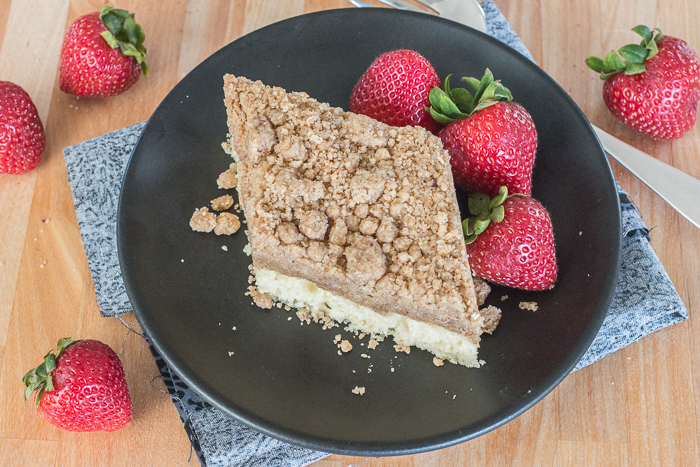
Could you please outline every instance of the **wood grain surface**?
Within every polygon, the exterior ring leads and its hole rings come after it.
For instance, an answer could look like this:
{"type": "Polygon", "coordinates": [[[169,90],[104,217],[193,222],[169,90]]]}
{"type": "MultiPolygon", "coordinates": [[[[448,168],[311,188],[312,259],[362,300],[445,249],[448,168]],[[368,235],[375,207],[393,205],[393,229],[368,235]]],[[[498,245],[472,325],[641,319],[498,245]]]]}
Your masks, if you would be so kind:
{"type": "MultiPolygon", "coordinates": [[[[0,175],[0,461],[11,466],[188,466],[197,465],[176,410],[157,379],[158,372],[145,343],[115,319],[100,317],[75,214],[62,151],[64,147],[148,118],[170,89],[195,66],[219,48],[246,33],[283,18],[323,9],[348,7],[346,0],[118,0],[115,6],[133,11],[146,32],[150,78],[142,78],[127,94],[107,99],[81,99],[62,93],[58,87],[59,53],[63,34],[75,18],[103,7],[103,0],[0,0],[0,79],[19,83],[34,99],[46,129],[47,144],[45,158],[36,170],[21,176],[0,175]],[[97,338],[120,351],[134,403],[134,419],[127,428],[115,433],[74,434],[55,429],[35,413],[30,403],[23,403],[20,377],[65,335],[97,338]]],[[[566,378],[552,393],[525,414],[480,438],[449,448],[413,456],[379,458],[368,464],[375,467],[451,466],[700,466],[698,418],[700,411],[700,229],[694,227],[621,167],[612,163],[615,177],[637,203],[651,232],[652,245],[689,310],[691,319],[657,332],[566,378]]],[[[636,39],[629,29],[638,24],[654,25],[700,49],[700,1],[690,0],[494,0],[539,63],[568,92],[592,122],[630,144],[700,179],[700,125],[676,142],[652,141],[617,122],[603,105],[600,79],[583,64],[589,54],[604,54],[636,39]]],[[[331,456],[314,464],[318,467],[338,467],[370,460],[362,457],[331,456]]],[[[125,322],[134,323],[134,315],[126,315],[125,322]]]]}

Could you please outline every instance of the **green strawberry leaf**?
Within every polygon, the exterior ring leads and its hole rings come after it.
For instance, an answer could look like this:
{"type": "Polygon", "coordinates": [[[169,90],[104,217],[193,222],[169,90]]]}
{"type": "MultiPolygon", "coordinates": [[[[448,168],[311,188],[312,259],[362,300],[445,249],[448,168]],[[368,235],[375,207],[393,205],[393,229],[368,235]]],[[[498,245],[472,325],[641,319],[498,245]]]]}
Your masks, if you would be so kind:
{"type": "Polygon", "coordinates": [[[626,75],[633,75],[642,73],[646,71],[645,68],[645,64],[629,63],[628,62],[625,72],[626,75]]]}
{"type": "Polygon", "coordinates": [[[615,51],[612,51],[604,57],[604,68],[607,70],[623,70],[625,67],[624,63],[620,57],[615,51]]]}
{"type": "Polygon", "coordinates": [[[646,47],[647,55],[647,59],[651,58],[658,54],[658,49],[657,42],[655,41],[651,41],[647,43],[646,47]]]}
{"type": "Polygon", "coordinates": [[[488,207],[489,210],[493,210],[497,206],[502,205],[505,200],[508,196],[508,190],[506,186],[501,186],[499,189],[499,193],[489,202],[488,207]]]}
{"type": "Polygon", "coordinates": [[[619,49],[619,54],[626,60],[631,63],[638,64],[643,64],[647,56],[647,49],[641,45],[633,44],[629,44],[619,49]]]}
{"type": "Polygon", "coordinates": [[[480,85],[480,81],[475,78],[471,77],[463,77],[461,80],[463,81],[471,87],[475,91],[479,90],[480,85]]]}
{"type": "Polygon", "coordinates": [[[450,87],[450,81],[452,74],[450,74],[445,78],[444,82],[443,87],[444,92],[449,95],[451,94],[450,87]]]}
{"type": "Polygon", "coordinates": [[[639,25],[632,28],[632,30],[643,38],[642,44],[640,45],[644,46],[644,45],[652,40],[652,31],[647,26],[643,25],[639,25]]]}
{"type": "Polygon", "coordinates": [[[600,57],[594,56],[589,56],[585,61],[586,65],[594,71],[598,73],[602,72],[604,68],[604,61],[600,57]]]}
{"type": "Polygon", "coordinates": [[[450,96],[455,104],[461,112],[467,115],[472,114],[474,106],[473,96],[469,92],[469,91],[463,88],[456,88],[451,91],[450,96]]]}
{"type": "Polygon", "coordinates": [[[495,222],[500,222],[504,219],[505,213],[504,207],[501,205],[497,205],[493,210],[491,214],[490,219],[495,222]]]}
{"type": "Polygon", "coordinates": [[[438,112],[432,107],[425,107],[425,108],[430,114],[433,119],[439,123],[443,125],[447,125],[455,121],[457,121],[457,119],[447,117],[438,112]]]}
{"type": "Polygon", "coordinates": [[[471,195],[468,199],[468,210],[472,216],[477,216],[482,213],[483,210],[489,206],[489,196],[483,193],[476,193],[478,194],[471,195]]]}

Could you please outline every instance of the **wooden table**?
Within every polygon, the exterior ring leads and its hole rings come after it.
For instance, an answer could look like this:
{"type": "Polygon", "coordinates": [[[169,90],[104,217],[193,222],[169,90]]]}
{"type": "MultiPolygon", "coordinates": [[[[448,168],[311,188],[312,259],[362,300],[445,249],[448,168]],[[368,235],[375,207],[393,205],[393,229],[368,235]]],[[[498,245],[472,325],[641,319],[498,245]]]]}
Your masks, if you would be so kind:
{"type": "MultiPolygon", "coordinates": [[[[164,96],[187,72],[213,52],[243,34],[280,19],[322,9],[348,7],[346,0],[195,0],[164,2],[157,0],[121,0],[116,6],[134,11],[147,34],[151,75],[122,96],[101,100],[80,99],[59,92],[57,76],[61,39],[69,24],[80,15],[101,9],[103,0],[0,0],[0,79],[19,83],[34,99],[46,128],[46,157],[36,170],[21,176],[0,175],[0,456],[4,465],[159,466],[197,465],[190,457],[190,446],[174,407],[154,378],[158,372],[145,343],[114,319],[100,318],[76,219],[62,151],[64,147],[148,118],[164,96]],[[121,353],[134,403],[134,419],[128,427],[117,433],[73,434],[53,428],[22,400],[21,376],[64,336],[99,338],[121,353]]],[[[370,464],[376,467],[477,465],[598,466],[683,466],[700,465],[700,325],[691,316],[700,310],[700,232],[620,166],[612,164],[616,178],[636,202],[651,230],[652,245],[688,308],[692,319],[655,333],[566,378],[560,386],[527,413],[485,436],[447,449],[413,456],[377,459],[370,464]]],[[[494,0],[540,64],[570,94],[591,121],[629,143],[700,179],[700,125],[677,142],[655,142],[626,128],[613,118],[602,103],[600,79],[583,64],[588,55],[605,53],[637,39],[630,29],[639,23],[661,27],[665,33],[683,38],[700,52],[700,2],[694,0],[494,0]]],[[[332,467],[361,462],[366,458],[332,456],[317,463],[316,467],[332,467]]]]}

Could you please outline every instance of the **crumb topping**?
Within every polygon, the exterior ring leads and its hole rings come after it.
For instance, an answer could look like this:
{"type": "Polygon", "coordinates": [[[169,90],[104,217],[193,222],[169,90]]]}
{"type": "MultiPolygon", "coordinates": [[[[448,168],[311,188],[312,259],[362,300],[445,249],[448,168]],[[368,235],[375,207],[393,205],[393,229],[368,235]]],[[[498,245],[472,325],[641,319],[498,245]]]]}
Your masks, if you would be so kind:
{"type": "Polygon", "coordinates": [[[194,231],[203,232],[211,232],[216,227],[217,223],[217,217],[215,213],[209,211],[207,207],[202,207],[202,208],[195,210],[190,220],[190,226],[194,231]]]}
{"type": "Polygon", "coordinates": [[[283,273],[298,275],[333,290],[345,290],[347,298],[367,297],[369,306],[439,323],[478,340],[481,325],[463,238],[448,154],[437,137],[420,127],[390,127],[367,117],[317,102],[306,94],[265,86],[261,83],[227,75],[224,81],[231,139],[240,158],[237,168],[241,199],[248,222],[254,262],[262,267],[275,263],[283,273]]]}
{"type": "Polygon", "coordinates": [[[436,357],[434,357],[433,360],[433,364],[438,367],[440,367],[444,365],[444,361],[443,360],[436,357]]]}
{"type": "Polygon", "coordinates": [[[500,320],[502,313],[500,309],[494,306],[489,306],[479,311],[484,318],[484,324],[483,331],[491,335],[496,328],[500,320]]]}
{"type": "Polygon", "coordinates": [[[217,180],[217,184],[218,188],[223,189],[231,189],[237,187],[237,167],[235,163],[232,163],[228,169],[219,175],[217,180]]]}
{"type": "Polygon", "coordinates": [[[486,281],[482,279],[477,276],[472,276],[473,281],[476,294],[477,301],[478,307],[484,304],[487,298],[491,291],[491,287],[486,281]]]}
{"type": "Polygon", "coordinates": [[[353,394],[362,395],[366,394],[365,393],[365,387],[362,387],[356,386],[352,391],[353,394]]]}
{"type": "Polygon", "coordinates": [[[216,226],[214,227],[214,231],[216,235],[230,235],[236,232],[240,229],[241,224],[239,219],[236,215],[231,213],[224,212],[217,215],[216,218],[216,226]]]}
{"type": "Polygon", "coordinates": [[[212,209],[216,211],[223,211],[229,209],[233,204],[233,198],[229,195],[223,195],[211,201],[212,209]]]}

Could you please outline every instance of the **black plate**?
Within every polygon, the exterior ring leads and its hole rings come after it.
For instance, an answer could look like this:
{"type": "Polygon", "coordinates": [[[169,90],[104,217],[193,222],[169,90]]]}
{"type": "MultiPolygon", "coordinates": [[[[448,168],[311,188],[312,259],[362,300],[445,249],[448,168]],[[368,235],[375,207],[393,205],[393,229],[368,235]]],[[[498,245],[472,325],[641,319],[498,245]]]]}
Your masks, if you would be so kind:
{"type": "Polygon", "coordinates": [[[431,16],[380,9],[348,9],[304,15],[262,28],[222,48],[185,77],[164,100],[151,118],[131,158],[123,184],[118,223],[118,243],[123,276],[136,315],[161,355],[186,383],[224,413],[264,433],[301,446],[334,453],[396,455],[441,448],[484,434],[524,412],[553,389],[574,367],[598,331],[614,290],[620,254],[620,215],[612,173],[603,152],[584,115],[562,89],[538,67],[500,42],[469,28],[431,16]],[[230,237],[192,232],[187,223],[193,211],[221,194],[214,181],[231,160],[221,149],[227,130],[222,84],[225,72],[248,77],[292,91],[305,91],[313,97],[347,109],[349,93],[356,81],[379,53],[401,48],[415,49],[430,60],[440,76],[481,76],[487,66],[531,113],[539,132],[539,149],[534,169],[533,194],[551,211],[561,277],[553,290],[534,294],[495,286],[489,301],[503,308],[503,318],[494,336],[484,336],[479,356],[487,362],[480,370],[449,364],[436,368],[429,353],[415,350],[409,355],[395,353],[390,339],[371,352],[352,337],[355,350],[340,358],[332,341],[336,333],[350,336],[340,328],[323,331],[319,325],[301,326],[293,313],[278,309],[262,311],[247,296],[249,257],[242,253],[246,240],[243,231],[230,237]],[[540,309],[535,313],[518,309],[519,301],[537,301],[540,309]],[[350,393],[356,385],[367,388],[363,397],[350,393]]]}

